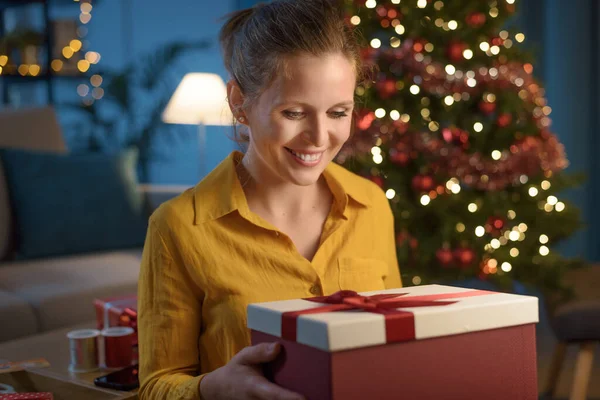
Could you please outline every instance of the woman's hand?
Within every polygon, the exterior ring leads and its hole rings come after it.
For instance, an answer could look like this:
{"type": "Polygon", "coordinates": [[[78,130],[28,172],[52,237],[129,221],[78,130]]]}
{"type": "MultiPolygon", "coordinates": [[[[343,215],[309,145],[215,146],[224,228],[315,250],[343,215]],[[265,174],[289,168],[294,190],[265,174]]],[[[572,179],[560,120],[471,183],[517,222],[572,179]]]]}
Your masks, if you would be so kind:
{"type": "Polygon", "coordinates": [[[263,343],[257,345],[244,348],[230,360],[228,364],[205,375],[200,384],[200,392],[202,400],[243,400],[247,399],[268,400],[304,400],[303,396],[280,387],[270,382],[263,376],[261,364],[274,360],[280,351],[280,343],[263,343]]]}

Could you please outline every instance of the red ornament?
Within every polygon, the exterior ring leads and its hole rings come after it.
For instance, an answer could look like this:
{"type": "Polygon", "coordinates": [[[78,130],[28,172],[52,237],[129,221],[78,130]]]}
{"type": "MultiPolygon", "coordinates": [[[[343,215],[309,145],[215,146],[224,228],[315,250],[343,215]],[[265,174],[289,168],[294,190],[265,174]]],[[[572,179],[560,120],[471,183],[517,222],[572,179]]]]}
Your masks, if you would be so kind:
{"type": "Polygon", "coordinates": [[[395,94],[397,90],[396,87],[396,81],[392,79],[386,79],[379,81],[376,83],[376,87],[380,96],[382,99],[386,99],[390,97],[394,94],[395,94]]]}
{"type": "Polygon", "coordinates": [[[462,268],[466,268],[470,266],[474,262],[475,258],[475,252],[469,248],[462,247],[454,250],[453,255],[454,260],[458,266],[462,268]]]}
{"type": "Polygon", "coordinates": [[[505,127],[509,125],[512,121],[512,115],[509,113],[502,113],[498,118],[497,123],[499,127],[505,127]]]}
{"type": "Polygon", "coordinates": [[[371,176],[369,179],[376,184],[381,188],[383,189],[384,187],[384,181],[381,177],[377,176],[371,176]]]}
{"type": "Polygon", "coordinates": [[[422,192],[427,192],[431,190],[435,187],[435,183],[433,178],[431,176],[419,174],[414,176],[412,180],[412,186],[415,191],[422,192]]]}
{"type": "Polygon", "coordinates": [[[356,121],[356,127],[360,130],[364,131],[368,129],[376,118],[374,112],[367,109],[363,109],[359,111],[358,110],[356,121]]]}
{"type": "Polygon", "coordinates": [[[503,218],[496,216],[490,216],[487,221],[486,227],[488,231],[496,234],[501,232],[505,225],[505,222],[503,218]]]}
{"type": "Polygon", "coordinates": [[[436,258],[442,267],[447,268],[451,266],[453,261],[453,254],[451,250],[447,248],[441,248],[436,251],[436,258]]]}
{"type": "Polygon", "coordinates": [[[448,58],[454,62],[459,62],[463,60],[463,53],[468,47],[466,43],[454,41],[449,44],[447,51],[447,54],[448,58]]]}
{"type": "Polygon", "coordinates": [[[479,103],[479,107],[481,111],[487,114],[490,114],[494,112],[496,108],[496,103],[494,102],[490,102],[482,101],[479,103]]]}
{"type": "Polygon", "coordinates": [[[401,166],[406,166],[410,161],[410,156],[407,152],[401,151],[396,151],[394,150],[390,152],[390,160],[395,164],[397,164],[401,166]]]}
{"type": "Polygon", "coordinates": [[[484,13],[480,12],[476,12],[469,14],[465,19],[466,23],[472,27],[475,28],[482,26],[486,21],[486,17],[484,13]]]}

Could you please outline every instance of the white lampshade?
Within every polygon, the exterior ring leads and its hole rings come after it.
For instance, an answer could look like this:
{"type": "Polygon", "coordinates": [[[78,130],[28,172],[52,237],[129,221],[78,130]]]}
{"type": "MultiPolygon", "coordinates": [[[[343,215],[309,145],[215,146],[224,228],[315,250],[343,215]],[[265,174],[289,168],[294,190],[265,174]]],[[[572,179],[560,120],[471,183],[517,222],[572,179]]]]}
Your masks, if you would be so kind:
{"type": "Polygon", "coordinates": [[[188,73],[183,78],[169,102],[163,113],[162,118],[164,122],[175,124],[192,124],[215,125],[219,126],[232,124],[232,115],[226,100],[227,96],[226,85],[218,74],[204,73],[188,73]]]}

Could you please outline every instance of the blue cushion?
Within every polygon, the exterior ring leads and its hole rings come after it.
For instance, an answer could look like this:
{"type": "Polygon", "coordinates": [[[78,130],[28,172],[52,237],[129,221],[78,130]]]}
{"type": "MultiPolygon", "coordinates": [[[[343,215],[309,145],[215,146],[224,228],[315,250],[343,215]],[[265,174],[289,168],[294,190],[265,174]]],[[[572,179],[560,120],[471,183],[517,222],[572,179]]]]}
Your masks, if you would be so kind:
{"type": "Polygon", "coordinates": [[[61,155],[22,150],[4,149],[0,153],[8,183],[8,188],[15,216],[17,236],[17,259],[26,259],[143,246],[147,221],[143,213],[142,198],[137,189],[136,165],[139,153],[135,150],[128,150],[118,154],[91,154],[61,155]]]}

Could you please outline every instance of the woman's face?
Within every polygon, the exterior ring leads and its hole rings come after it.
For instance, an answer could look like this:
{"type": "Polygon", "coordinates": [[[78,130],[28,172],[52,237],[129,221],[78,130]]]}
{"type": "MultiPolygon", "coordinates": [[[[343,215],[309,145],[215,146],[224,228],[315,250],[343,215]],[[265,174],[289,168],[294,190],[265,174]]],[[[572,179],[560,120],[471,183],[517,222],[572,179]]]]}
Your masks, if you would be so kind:
{"type": "Polygon", "coordinates": [[[273,83],[246,112],[250,129],[250,142],[248,151],[251,161],[259,164],[259,168],[278,181],[291,183],[304,186],[314,184],[328,164],[337,154],[350,135],[356,77],[353,64],[343,54],[332,54],[318,57],[304,54],[287,59],[286,74],[279,74],[273,83]]]}

